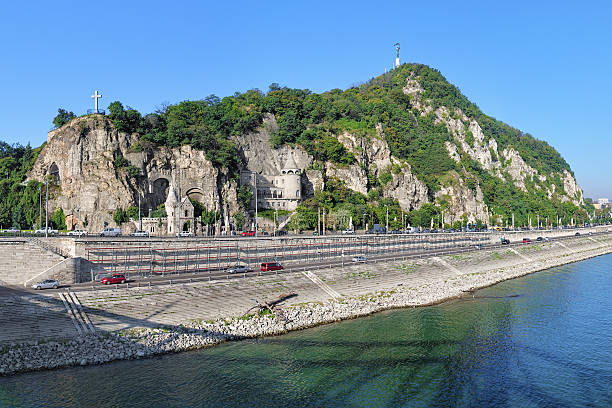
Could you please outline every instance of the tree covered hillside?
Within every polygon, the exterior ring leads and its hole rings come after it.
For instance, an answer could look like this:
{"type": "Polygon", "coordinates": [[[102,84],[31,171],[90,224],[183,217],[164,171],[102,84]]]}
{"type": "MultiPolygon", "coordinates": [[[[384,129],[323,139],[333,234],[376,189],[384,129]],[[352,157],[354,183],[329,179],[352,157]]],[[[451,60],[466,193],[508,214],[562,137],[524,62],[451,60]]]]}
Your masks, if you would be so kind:
{"type": "MultiPolygon", "coordinates": [[[[0,141],[0,228],[15,227],[21,229],[31,229],[44,223],[44,211],[41,224],[39,224],[39,191],[42,191],[42,204],[44,206],[45,184],[35,181],[24,183],[26,172],[30,170],[43,146],[32,150],[29,144],[25,147],[19,144],[13,145],[0,141]]],[[[59,209],[54,213],[49,215],[50,226],[65,228],[63,211],[59,209]]],[[[50,198],[58,192],[59,187],[51,179],[50,186],[50,198]]]]}
{"type": "MultiPolygon", "coordinates": [[[[566,224],[572,218],[586,220],[586,212],[569,202],[559,172],[572,171],[566,161],[550,145],[484,114],[436,70],[421,64],[404,64],[397,69],[346,90],[336,89],[319,94],[303,89],[294,89],[272,84],[267,94],[256,89],[220,99],[213,95],[198,101],[185,101],[144,116],[119,102],[112,102],[109,107],[109,117],[118,131],[139,134],[139,142],[131,148],[136,151],[152,145],[176,147],[187,144],[204,151],[211,162],[235,177],[244,165],[233,140],[262,126],[265,114],[273,114],[279,129],[271,135],[271,148],[287,145],[299,145],[315,159],[312,168],[325,172],[325,161],[338,166],[361,166],[368,174],[367,195],[347,189],[343,181],[325,176],[325,190],[316,194],[301,205],[296,219],[300,227],[310,227],[317,207],[322,207],[344,219],[352,216],[358,226],[364,214],[369,213],[370,223],[383,220],[388,207],[392,220],[402,219],[398,202],[385,196],[384,187],[396,175],[407,169],[427,186],[431,206],[414,210],[410,218],[412,224],[428,224],[448,207],[448,200],[436,193],[452,178],[460,180],[472,191],[480,190],[492,217],[481,221],[488,224],[501,220],[506,223],[514,213],[517,225],[525,225],[530,217],[535,220],[536,214],[554,221],[559,214],[566,224]],[[485,168],[459,147],[458,158],[453,159],[445,146],[445,142],[453,142],[453,135],[434,113],[442,105],[454,116],[457,108],[471,120],[477,121],[484,135],[484,144],[494,138],[499,152],[509,147],[518,152],[526,164],[545,177],[525,179],[525,189],[517,188],[507,170],[509,163],[491,149],[491,156],[499,169],[497,175],[485,168]],[[368,163],[357,162],[355,151],[351,151],[338,140],[338,136],[346,132],[366,140],[383,137],[396,161],[395,165],[387,169],[372,169],[368,163]],[[423,110],[414,96],[404,91],[408,80],[417,80],[422,91],[418,100],[427,102],[429,110],[423,110]],[[547,192],[555,191],[551,198],[547,192]]],[[[474,146],[473,132],[465,131],[465,142],[474,146]]],[[[56,124],[64,123],[65,115],[55,120],[56,124]]]]}

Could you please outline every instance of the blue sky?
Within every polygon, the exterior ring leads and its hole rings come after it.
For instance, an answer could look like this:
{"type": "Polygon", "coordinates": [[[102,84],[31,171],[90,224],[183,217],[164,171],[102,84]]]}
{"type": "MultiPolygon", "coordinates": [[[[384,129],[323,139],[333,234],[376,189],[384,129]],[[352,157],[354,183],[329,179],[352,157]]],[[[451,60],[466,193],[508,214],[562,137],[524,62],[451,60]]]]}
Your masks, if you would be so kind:
{"type": "Polygon", "coordinates": [[[500,2],[452,1],[420,2],[327,1],[300,2],[106,1],[97,2],[39,1],[4,3],[0,15],[0,140],[38,146],[44,141],[59,107],[81,114],[93,106],[91,96],[96,88],[103,94],[102,108],[116,99],[147,114],[164,104],[197,99],[213,94],[224,96],[254,88],[266,90],[271,82],[320,92],[365,81],[391,67],[394,59],[394,42],[401,42],[401,61],[423,63],[436,68],[486,113],[553,145],[571,165],[587,197],[612,197],[610,112],[612,108],[612,5],[602,1],[567,2],[525,1],[500,2]]]}

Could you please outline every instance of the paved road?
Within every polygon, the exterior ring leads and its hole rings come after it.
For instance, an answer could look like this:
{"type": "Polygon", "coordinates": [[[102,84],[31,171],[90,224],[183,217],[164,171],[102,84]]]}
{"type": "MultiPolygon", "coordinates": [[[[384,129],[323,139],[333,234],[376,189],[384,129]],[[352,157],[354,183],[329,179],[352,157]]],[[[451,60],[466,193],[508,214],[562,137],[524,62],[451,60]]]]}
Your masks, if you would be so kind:
{"type": "MultiPolygon", "coordinates": [[[[298,271],[336,268],[351,264],[352,255],[342,260],[337,259],[306,262],[291,265],[282,271],[262,272],[255,270],[245,274],[237,274],[233,275],[227,274],[225,268],[194,273],[177,273],[151,277],[130,279],[127,284],[103,286],[98,283],[89,282],[80,284],[64,285],[57,289],[46,289],[44,293],[55,293],[64,291],[69,288],[73,291],[83,291],[92,289],[101,290],[111,290],[115,288],[122,288],[132,286],[152,286],[201,281],[227,281],[257,275],[279,275],[298,271]]],[[[387,253],[376,255],[368,255],[367,264],[398,259],[411,259],[469,252],[507,247],[520,247],[532,244],[524,244],[520,242],[514,242],[509,245],[483,245],[476,247],[443,248],[438,250],[420,250],[416,251],[410,250],[387,253]]],[[[0,296],[12,296],[27,293],[33,294],[39,291],[21,286],[0,286],[0,296]]],[[[572,236],[553,238],[551,241],[561,241],[587,237],[591,235],[572,236]]],[[[591,236],[605,235],[609,233],[595,233],[591,236]]]]}

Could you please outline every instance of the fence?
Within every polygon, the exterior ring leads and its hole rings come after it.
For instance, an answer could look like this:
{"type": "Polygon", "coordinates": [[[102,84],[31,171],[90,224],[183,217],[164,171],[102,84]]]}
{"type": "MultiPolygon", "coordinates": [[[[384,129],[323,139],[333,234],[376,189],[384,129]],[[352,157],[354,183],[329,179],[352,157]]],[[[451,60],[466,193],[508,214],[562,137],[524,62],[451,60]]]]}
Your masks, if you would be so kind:
{"type": "Polygon", "coordinates": [[[90,247],[86,248],[87,260],[95,264],[97,273],[92,273],[92,280],[98,280],[100,276],[115,273],[123,273],[128,279],[194,273],[223,271],[237,264],[243,264],[257,270],[262,262],[279,262],[285,265],[315,264],[348,258],[359,255],[375,257],[411,254],[455,248],[463,248],[490,243],[490,236],[486,233],[474,233],[472,234],[430,234],[366,236],[315,238],[242,239],[207,241],[184,246],[166,247],[155,247],[155,245],[90,247]]]}

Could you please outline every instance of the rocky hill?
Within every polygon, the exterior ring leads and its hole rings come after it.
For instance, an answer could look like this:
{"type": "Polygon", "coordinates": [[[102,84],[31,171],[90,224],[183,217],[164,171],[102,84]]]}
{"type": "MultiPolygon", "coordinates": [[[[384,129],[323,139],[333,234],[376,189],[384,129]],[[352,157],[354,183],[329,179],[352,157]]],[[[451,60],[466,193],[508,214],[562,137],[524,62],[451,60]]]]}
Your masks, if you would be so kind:
{"type": "Polygon", "coordinates": [[[414,225],[453,224],[478,221],[487,224],[507,224],[514,213],[517,225],[535,224],[537,218],[555,223],[559,215],[565,224],[585,217],[582,193],[567,162],[548,144],[485,115],[436,71],[423,65],[405,64],[391,72],[344,91],[337,89],[322,94],[272,85],[267,94],[254,90],[221,99],[211,96],[201,101],[187,101],[145,116],[116,102],[110,105],[110,114],[82,116],[49,133],[47,142],[27,176],[29,180],[43,180],[46,174],[53,174],[57,183],[52,207],[62,209],[72,225],[95,231],[112,224],[115,211],[140,204],[145,214],[158,209],[172,188],[191,198],[201,214],[218,213],[220,223],[240,228],[252,215],[248,198],[241,200],[241,174],[248,170],[260,174],[279,174],[289,158],[302,170],[300,204],[290,224],[291,228],[313,228],[320,207],[328,214],[328,224],[343,229],[351,218],[356,226],[383,221],[388,209],[393,227],[406,220],[414,225]]]}

